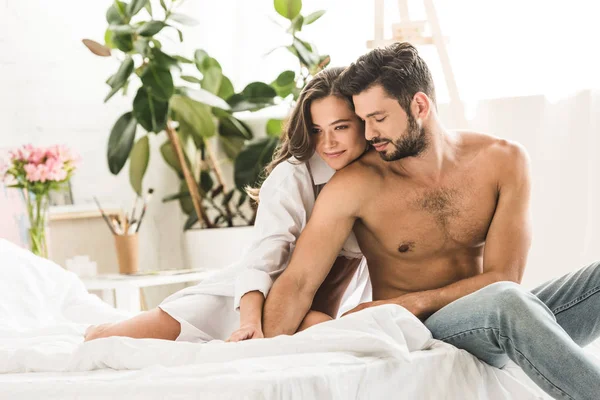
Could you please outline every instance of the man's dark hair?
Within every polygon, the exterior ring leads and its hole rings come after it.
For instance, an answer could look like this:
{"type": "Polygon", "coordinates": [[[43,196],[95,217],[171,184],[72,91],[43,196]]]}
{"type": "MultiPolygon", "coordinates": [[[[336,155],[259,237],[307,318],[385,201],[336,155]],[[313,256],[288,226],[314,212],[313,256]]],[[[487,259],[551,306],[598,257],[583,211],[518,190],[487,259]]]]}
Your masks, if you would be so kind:
{"type": "Polygon", "coordinates": [[[374,85],[381,84],[389,96],[397,99],[401,107],[409,114],[411,101],[417,92],[424,92],[436,105],[435,90],[431,74],[425,62],[419,55],[415,47],[406,42],[392,44],[383,48],[375,49],[360,57],[356,62],[351,64],[339,78],[339,88],[343,95],[350,96],[356,95],[368,89],[374,85]]]}

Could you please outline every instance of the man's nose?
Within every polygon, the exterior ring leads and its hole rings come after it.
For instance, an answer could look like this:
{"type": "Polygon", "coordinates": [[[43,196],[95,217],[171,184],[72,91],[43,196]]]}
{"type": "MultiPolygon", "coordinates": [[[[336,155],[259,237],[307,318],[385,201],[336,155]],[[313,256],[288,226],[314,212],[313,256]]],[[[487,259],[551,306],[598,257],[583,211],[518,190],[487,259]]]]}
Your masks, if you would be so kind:
{"type": "Polygon", "coordinates": [[[365,137],[367,141],[369,141],[379,136],[379,133],[374,129],[373,124],[373,123],[367,120],[365,123],[365,137]]]}

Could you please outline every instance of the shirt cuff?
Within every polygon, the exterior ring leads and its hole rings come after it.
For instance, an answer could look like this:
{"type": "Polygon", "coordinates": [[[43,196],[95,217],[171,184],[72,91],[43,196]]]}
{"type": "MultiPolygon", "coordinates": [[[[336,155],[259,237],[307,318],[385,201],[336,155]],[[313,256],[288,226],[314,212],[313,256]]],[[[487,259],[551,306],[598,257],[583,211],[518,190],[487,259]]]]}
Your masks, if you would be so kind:
{"type": "Polygon", "coordinates": [[[235,311],[239,311],[241,298],[247,293],[253,291],[260,291],[264,296],[266,298],[273,282],[269,274],[263,271],[254,269],[246,269],[236,280],[235,285],[234,308],[235,311]]]}

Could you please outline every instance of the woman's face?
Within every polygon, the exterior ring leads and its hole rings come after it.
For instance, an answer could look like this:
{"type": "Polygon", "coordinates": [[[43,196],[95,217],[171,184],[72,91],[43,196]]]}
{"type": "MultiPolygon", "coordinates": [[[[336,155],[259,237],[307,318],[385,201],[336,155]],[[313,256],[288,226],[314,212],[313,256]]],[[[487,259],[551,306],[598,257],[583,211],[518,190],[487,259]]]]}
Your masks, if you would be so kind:
{"type": "Polygon", "coordinates": [[[363,124],[345,100],[333,95],[313,101],[310,107],[311,117],[313,124],[312,133],[316,151],[320,156],[331,168],[338,170],[344,167],[356,159],[365,151],[366,143],[363,124]]]}

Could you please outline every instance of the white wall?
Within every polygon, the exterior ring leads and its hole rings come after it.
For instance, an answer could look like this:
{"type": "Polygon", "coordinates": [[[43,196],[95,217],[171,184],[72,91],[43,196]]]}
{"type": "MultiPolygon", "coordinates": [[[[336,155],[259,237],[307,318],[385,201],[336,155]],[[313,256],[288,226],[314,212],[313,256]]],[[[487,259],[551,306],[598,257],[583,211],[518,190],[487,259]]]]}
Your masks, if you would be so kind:
{"type": "MultiPolygon", "coordinates": [[[[504,10],[505,25],[494,22],[494,30],[485,31],[485,18],[490,19],[500,11],[498,2],[486,2],[486,8],[471,0],[455,2],[437,2],[442,22],[453,35],[450,49],[461,90],[470,102],[474,127],[523,142],[532,155],[535,187],[534,198],[535,235],[531,266],[531,282],[562,272],[594,258],[599,258],[596,201],[598,181],[593,173],[597,168],[598,102],[594,96],[559,99],[572,88],[586,85],[580,74],[590,73],[594,43],[589,19],[592,14],[573,7],[564,11],[572,18],[576,9],[586,22],[574,34],[578,35],[573,54],[563,41],[555,48],[538,32],[533,36],[547,44],[535,47],[529,39],[521,46],[518,37],[529,38],[523,31],[509,31],[511,17],[524,29],[527,21],[545,21],[548,32],[551,24],[543,16],[549,4],[537,1],[526,17],[504,10]],[[534,82],[527,94],[539,94],[560,86],[560,94],[551,105],[542,97],[485,101],[478,105],[477,100],[494,94],[495,88],[508,86],[491,84],[511,76],[534,82]],[[575,85],[564,91],[564,79],[559,86],[549,73],[543,81],[534,69],[519,67],[534,61],[539,68],[567,71],[577,78],[575,85]],[[508,60],[507,46],[499,47],[506,32],[522,61],[508,60]],[[470,19],[471,25],[461,24],[461,7],[470,7],[482,17],[470,19]],[[560,56],[561,63],[544,66],[538,60],[551,60],[560,56]],[[499,62],[506,73],[490,72],[499,62]],[[490,43],[477,38],[485,35],[493,39],[490,43]],[[469,47],[478,50],[469,54],[469,47]]],[[[133,199],[126,171],[117,177],[111,176],[106,165],[106,142],[114,121],[131,107],[131,100],[117,95],[106,104],[102,102],[108,87],[103,81],[119,66],[117,60],[94,57],[81,43],[82,37],[102,40],[106,23],[103,15],[111,0],[49,2],[42,0],[2,0],[0,7],[0,147],[12,147],[30,142],[38,144],[66,143],[82,154],[84,163],[72,181],[76,203],[90,202],[94,194],[104,203],[115,203],[129,209],[133,199]]],[[[249,1],[240,0],[204,1],[187,0],[182,10],[200,21],[200,26],[185,29],[185,47],[177,53],[191,57],[194,49],[204,48],[217,58],[238,88],[252,80],[271,80],[284,68],[295,68],[294,60],[283,51],[264,58],[264,53],[280,42],[280,30],[268,20],[267,14],[274,17],[271,0],[249,1]]],[[[182,217],[176,203],[162,204],[160,198],[176,191],[176,178],[166,167],[155,148],[166,139],[153,136],[153,150],[145,185],[156,188],[156,195],[141,233],[142,245],[142,268],[150,270],[182,267],[181,238],[182,217]]],[[[332,55],[333,65],[345,65],[366,51],[365,42],[372,37],[372,12],[370,1],[350,2],[338,0],[304,0],[305,12],[323,9],[329,10],[319,23],[306,29],[303,38],[318,39],[320,51],[332,55]]],[[[175,39],[164,43],[168,50],[181,48],[175,39]]],[[[553,15],[562,10],[552,3],[553,15]]],[[[437,84],[442,93],[443,80],[437,84]]],[[[424,52],[433,61],[431,52],[424,52]]]]}

